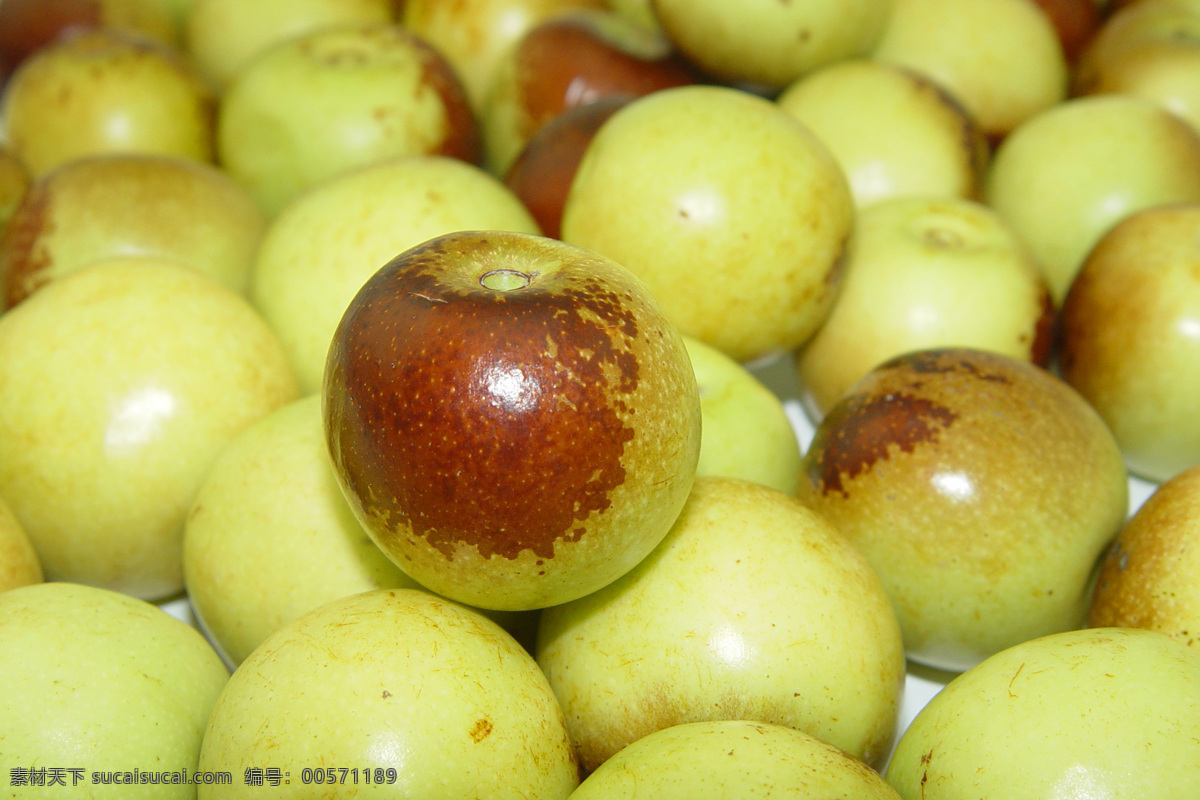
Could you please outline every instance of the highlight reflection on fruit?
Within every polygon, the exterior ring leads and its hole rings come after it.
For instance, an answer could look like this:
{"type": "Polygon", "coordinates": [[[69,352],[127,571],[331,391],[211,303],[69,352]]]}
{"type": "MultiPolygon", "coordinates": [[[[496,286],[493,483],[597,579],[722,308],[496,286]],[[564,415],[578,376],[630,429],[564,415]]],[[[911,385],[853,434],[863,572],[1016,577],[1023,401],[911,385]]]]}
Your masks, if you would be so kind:
{"type": "Polygon", "coordinates": [[[899,626],[883,585],[860,551],[824,518],[791,495],[737,478],[699,477],[675,525],[659,547],[629,573],[596,593],[543,610],[535,654],[565,710],[570,731],[585,771],[593,770],[640,738],[672,725],[709,720],[752,720],[782,725],[812,734],[875,767],[882,765],[892,745],[905,679],[904,653],[899,626]]]}
{"type": "Polygon", "coordinates": [[[76,582],[111,589],[146,599],[160,599],[177,595],[184,587],[181,553],[186,507],[218,454],[244,427],[296,396],[295,378],[274,334],[241,296],[200,273],[170,261],[148,257],[105,259],[51,282],[0,317],[0,469],[0,491],[36,547],[48,580],[76,582]]]}
{"type": "Polygon", "coordinates": [[[177,52],[150,40],[105,27],[57,40],[31,54],[11,76],[0,99],[8,145],[36,178],[74,157],[105,152],[141,152],[174,155],[204,161],[213,159],[213,118],[216,100],[193,68],[177,52]]]}
{"type": "Polygon", "coordinates": [[[636,99],[615,112],[598,130],[580,162],[561,214],[562,240],[601,253],[625,266],[647,285],[682,332],[714,346],[745,363],[799,346],[816,330],[834,302],[855,211],[847,178],[829,151],[807,127],[771,101],[728,87],[696,85],[664,89],[636,99]]]}
{"type": "Polygon", "coordinates": [[[1097,413],[1066,383],[1026,361],[979,350],[948,348],[912,352],[886,361],[853,386],[822,420],[806,458],[806,479],[801,480],[799,494],[861,548],[886,585],[902,627],[909,659],[943,669],[963,670],[1001,649],[1035,637],[1082,624],[1093,564],[1124,521],[1128,505],[1128,480],[1117,444],[1097,413]]]}
{"type": "Polygon", "coordinates": [[[663,539],[681,508],[694,478],[700,442],[700,407],[694,374],[683,342],[639,281],[613,261],[554,240],[528,234],[489,231],[450,233],[400,254],[369,279],[349,306],[332,340],[324,383],[326,433],[336,473],[352,508],[372,537],[398,565],[426,587],[458,601],[485,608],[516,609],[550,606],[595,591],[631,569],[663,539]]]}
{"type": "Polygon", "coordinates": [[[290,203],[269,222],[251,270],[248,296],[278,335],[291,360],[303,393],[320,391],[329,343],[347,305],[368,278],[397,253],[451,231],[483,229],[539,233],[538,225],[517,197],[482,169],[449,156],[422,155],[386,159],[321,182],[290,203]]]}

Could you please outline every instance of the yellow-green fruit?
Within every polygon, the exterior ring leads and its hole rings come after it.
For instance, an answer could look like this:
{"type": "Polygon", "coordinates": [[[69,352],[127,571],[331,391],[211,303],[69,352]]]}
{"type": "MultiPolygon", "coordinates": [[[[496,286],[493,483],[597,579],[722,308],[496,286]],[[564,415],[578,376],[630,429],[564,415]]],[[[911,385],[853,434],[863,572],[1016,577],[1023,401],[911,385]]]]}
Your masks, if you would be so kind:
{"type": "Polygon", "coordinates": [[[320,29],[277,43],[252,60],[231,80],[221,99],[216,133],[219,162],[234,178],[245,184],[272,215],[300,192],[328,178],[390,157],[439,153],[472,162],[478,158],[478,130],[460,83],[441,54],[408,30],[393,24],[361,24],[320,29]]]}
{"type": "Polygon", "coordinates": [[[1035,637],[1082,625],[1096,561],[1127,518],[1130,486],[1118,446],[1100,416],[1078,393],[1046,370],[1009,356],[961,347],[910,351],[882,363],[854,385],[821,420],[808,451],[798,495],[847,537],[868,559],[885,584],[904,633],[908,658],[941,669],[960,671],[1005,648],[1035,637]]]}
{"type": "Polygon", "coordinates": [[[1192,0],[1155,0],[1151,2],[1126,3],[1115,9],[1087,42],[1073,71],[1072,90],[1074,94],[1124,93],[1138,95],[1153,100],[1187,121],[1200,132],[1200,46],[1200,5],[1192,0]]]}
{"type": "Polygon", "coordinates": [[[1161,205],[1128,215],[1103,234],[1085,260],[1068,293],[1059,317],[1061,375],[1088,400],[1114,432],[1131,472],[1154,482],[1164,481],[1200,463],[1200,419],[1195,412],[1200,375],[1200,202],[1161,205]]]}
{"type": "Polygon", "coordinates": [[[213,150],[215,98],[187,63],[164,46],[103,27],[53,42],[25,60],[8,80],[0,109],[3,116],[8,145],[36,179],[68,160],[82,156],[110,152],[138,152],[177,156],[211,162],[213,150]]]}
{"type": "Polygon", "coordinates": [[[170,5],[187,0],[99,0],[100,12],[100,24],[105,27],[125,31],[146,37],[171,47],[177,46],[180,39],[181,25],[170,5]]]}
{"type": "Polygon", "coordinates": [[[268,638],[235,672],[214,707],[204,739],[199,766],[205,770],[229,770],[237,779],[229,786],[200,786],[200,800],[261,797],[265,789],[240,782],[246,768],[270,766],[290,775],[290,783],[268,789],[271,797],[287,800],[343,796],[440,800],[471,798],[564,800],[579,783],[578,768],[558,702],[532,657],[498,626],[478,613],[419,590],[377,590],[336,600],[304,615],[268,638]],[[340,784],[338,768],[358,769],[358,785],[340,784]]]}
{"type": "Polygon", "coordinates": [[[223,87],[255,56],[275,44],[322,28],[361,23],[386,23],[394,20],[393,0],[253,0],[193,0],[185,18],[184,41],[187,54],[203,75],[217,87],[223,87]]]}
{"type": "Polygon", "coordinates": [[[1004,217],[1034,253],[1047,277],[1056,303],[1061,304],[1089,252],[1111,227],[1130,214],[1159,205],[1200,202],[1200,136],[1187,123],[1146,98],[1118,94],[1082,97],[1062,102],[1037,114],[1007,135],[995,151],[985,186],[985,202],[1004,217]]]}
{"type": "Polygon", "coordinates": [[[6,688],[0,695],[0,753],[4,754],[0,788],[7,797],[85,797],[100,800],[190,800],[196,797],[196,786],[179,780],[186,771],[190,779],[196,772],[202,737],[209,714],[229,675],[223,663],[199,632],[150,604],[119,593],[68,583],[44,583],[0,593],[0,683],[6,688]],[[43,784],[22,783],[18,770],[46,770],[43,784]],[[50,784],[52,773],[64,782],[61,787],[50,784]]]}
{"type": "Polygon", "coordinates": [[[795,432],[779,397],[744,366],[713,347],[690,337],[683,337],[696,377],[702,412],[701,443],[697,475],[729,476],[755,482],[790,493],[795,491],[801,468],[801,451],[795,432]]]}
{"type": "Polygon", "coordinates": [[[875,766],[882,764],[893,740],[906,673],[899,627],[881,582],[860,553],[831,525],[791,495],[735,478],[698,477],[688,502],[666,540],[629,574],[591,595],[543,611],[536,656],[562,704],[585,771],[594,770],[627,745],[662,728],[690,722],[746,719],[782,725],[809,733],[875,766]]]}
{"type": "Polygon", "coordinates": [[[660,800],[692,800],[696,798],[739,798],[743,800],[791,798],[795,800],[830,797],[858,800],[899,800],[898,796],[877,772],[842,751],[807,734],[784,726],[738,720],[681,724],[652,733],[627,746],[585,779],[569,800],[634,800],[650,797],[660,800]]]}
{"type": "Polygon", "coordinates": [[[448,3],[443,0],[403,0],[401,19],[405,27],[413,31],[443,53],[461,79],[474,111],[481,114],[499,61],[521,36],[539,22],[558,13],[578,9],[601,9],[606,7],[605,0],[460,0],[448,3]]]}
{"type": "Polygon", "coordinates": [[[1031,640],[1002,651],[953,680],[918,714],[899,742],[885,777],[905,800],[1062,800],[1066,798],[1154,798],[1158,800],[1191,800],[1200,794],[1200,653],[1160,633],[1135,629],[1101,628],[1063,632],[1031,640]]]}
{"type": "Polygon", "coordinates": [[[658,299],[681,332],[714,346],[740,362],[747,362],[791,349],[805,342],[829,312],[839,283],[839,271],[852,228],[855,206],[844,174],[825,146],[799,121],[771,101],[732,88],[700,85],[660,90],[624,106],[605,123],[586,150],[563,208],[561,239],[606,255],[635,273],[658,299]]]}
{"type": "Polygon", "coordinates": [[[859,211],[841,290],[827,320],[795,357],[806,405],[817,420],[858,380],[887,359],[916,349],[956,346],[988,350],[1045,366],[1050,357],[1055,309],[1048,286],[1033,255],[1002,217],[980,202],[954,197],[895,197],[859,211]]]}
{"type": "Polygon", "coordinates": [[[608,0],[607,4],[611,9],[625,18],[651,31],[660,31],[661,29],[653,9],[652,0],[608,0]]]}
{"type": "Polygon", "coordinates": [[[44,577],[36,552],[20,524],[6,503],[0,500],[0,592],[23,586],[41,582],[44,577]]]}
{"type": "Polygon", "coordinates": [[[239,665],[267,636],[309,610],[340,597],[381,588],[417,586],[379,550],[353,516],[334,479],[324,441],[319,395],[311,395],[282,407],[251,425],[226,447],[207,474],[188,515],[184,535],[184,571],[189,597],[201,624],[231,662],[239,665]]]}
{"type": "Polygon", "coordinates": [[[3,281],[3,304],[13,306],[42,284],[96,261],[133,255],[159,257],[190,266],[238,292],[245,292],[251,268],[267,219],[249,192],[213,165],[175,156],[128,153],[81,157],[63,165],[34,182],[13,215],[10,230],[0,240],[0,275],[3,281]]]}
{"type": "Polygon", "coordinates": [[[608,584],[634,567],[663,539],[687,499],[701,446],[701,411],[694,373],[683,342],[645,287],[614,261],[548,237],[506,231],[462,231],[442,236],[401,253],[369,279],[346,310],[330,348],[323,391],[326,435],[337,478],[358,519],[385,553],[426,588],[461,602],[484,608],[519,611],[543,608],[577,598],[608,584]]]}
{"type": "Polygon", "coordinates": [[[190,10],[197,0],[151,0],[151,2],[166,11],[175,24],[178,34],[181,38],[186,25],[186,19],[190,10]]]}
{"type": "Polygon", "coordinates": [[[652,7],[659,24],[676,46],[705,72],[722,82],[753,84],[779,90],[807,72],[842,59],[868,55],[886,29],[894,0],[808,0],[802,3],[754,1],[731,3],[720,0],[654,0],[652,7]]]}
{"type": "Polygon", "coordinates": [[[293,200],[269,223],[250,277],[250,298],[279,336],[305,393],[319,391],[332,336],[347,306],[368,278],[397,254],[437,236],[461,230],[505,230],[539,234],[537,224],[511,190],[481,169],[451,157],[430,155],[390,159],[324,181],[293,200]]]}
{"type": "Polygon", "coordinates": [[[1038,4],[1022,0],[960,0],[952,4],[937,0],[894,0],[890,17],[870,56],[878,61],[906,68],[928,77],[954,96],[989,137],[1000,138],[1029,118],[1061,102],[1068,94],[1068,66],[1054,23],[1038,4]]]}
{"type": "Polygon", "coordinates": [[[827,147],[847,175],[858,209],[888,198],[907,196],[980,198],[989,155],[987,141],[981,129],[956,98],[932,80],[910,70],[870,59],[854,59],[835,63],[800,78],[784,90],[777,98],[779,106],[808,126],[827,147]]]}
{"type": "Polygon", "coordinates": [[[47,578],[102,586],[151,600],[169,596],[183,589],[182,544],[185,514],[207,471],[224,446],[249,424],[296,396],[295,379],[275,336],[242,296],[189,268],[150,258],[104,260],[52,282],[0,317],[0,454],[0,491],[36,547],[47,578]]]}
{"type": "Polygon", "coordinates": [[[1200,650],[1200,465],[1184,471],[1160,485],[1115,538],[1102,564],[1092,597],[1088,620],[1093,627],[1132,627],[1159,631],[1200,650]]]}

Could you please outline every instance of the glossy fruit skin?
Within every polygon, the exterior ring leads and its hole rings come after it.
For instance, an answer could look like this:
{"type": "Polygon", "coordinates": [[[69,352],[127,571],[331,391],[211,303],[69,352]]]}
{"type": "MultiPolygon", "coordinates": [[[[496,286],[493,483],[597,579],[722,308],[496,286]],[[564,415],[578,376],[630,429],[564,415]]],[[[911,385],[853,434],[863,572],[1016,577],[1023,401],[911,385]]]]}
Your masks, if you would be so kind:
{"type": "Polygon", "coordinates": [[[882,584],[861,553],[826,520],[788,494],[733,478],[700,477],[674,527],[658,548],[629,573],[596,593],[542,611],[536,656],[563,706],[585,772],[594,770],[634,741],[661,729],[689,722],[748,719],[791,727],[813,735],[874,766],[882,765],[893,740],[906,671],[899,628],[882,584]]]}
{"type": "Polygon", "coordinates": [[[199,631],[163,612],[160,608],[120,593],[66,582],[47,582],[0,593],[0,677],[6,690],[0,699],[5,767],[0,786],[9,795],[57,793],[107,800],[195,800],[195,784],[104,783],[92,779],[93,772],[195,772],[205,723],[230,673],[199,631]],[[72,791],[73,774],[64,772],[66,787],[40,788],[11,781],[15,767],[80,769],[79,782],[72,791]]]}
{"type": "Polygon", "coordinates": [[[653,797],[657,800],[689,800],[700,797],[735,797],[747,800],[790,798],[802,800],[823,796],[853,798],[857,800],[900,800],[878,773],[837,748],[805,733],[786,727],[750,721],[728,721],[686,723],[653,733],[629,745],[588,777],[572,795],[571,800],[635,800],[642,797],[653,797]]]}
{"type": "Polygon", "coordinates": [[[1072,92],[1078,96],[1108,93],[1131,94],[1149,99],[1181,117],[1200,132],[1200,6],[1163,0],[1141,3],[1112,14],[1083,52],[1073,75],[1072,92]]]}
{"type": "Polygon", "coordinates": [[[267,790],[279,800],[312,800],[339,796],[412,797],[446,800],[469,798],[565,800],[580,779],[559,704],[531,656],[499,626],[478,613],[419,589],[394,589],[362,593],[330,602],[305,614],[268,638],[237,670],[217,700],[204,735],[198,768],[233,772],[231,785],[199,787],[198,800],[248,800],[264,790],[240,782],[247,768],[269,764],[290,775],[290,782],[267,790]],[[304,770],[344,767],[382,776],[371,785],[332,781],[304,783],[304,770]]]}
{"type": "Polygon", "coordinates": [[[1123,528],[1111,545],[1101,566],[1089,610],[1088,625],[1095,627],[1128,627],[1154,630],[1175,638],[1193,648],[1200,649],[1200,513],[1200,467],[1191,467],[1161,484],[1123,528]]]}
{"type": "Polygon", "coordinates": [[[544,234],[554,238],[560,238],[562,213],[575,174],[594,135],[611,116],[634,99],[631,94],[611,94],[592,102],[565,110],[547,122],[533,134],[504,175],[505,184],[517,195],[533,216],[544,234]]]}
{"type": "Polygon", "coordinates": [[[438,593],[478,607],[515,610],[548,606],[594,591],[632,568],[666,535],[694,479],[700,443],[700,404],[684,343],[645,289],[629,272],[610,260],[551,239],[513,232],[469,231],[441,236],[400,254],[369,279],[347,309],[330,348],[324,387],[326,432],[338,479],[357,516],[378,544],[411,576],[438,593]]]}
{"type": "Polygon", "coordinates": [[[403,0],[403,9],[399,12],[402,23],[442,52],[459,74],[476,113],[482,113],[498,64],[521,36],[540,22],[559,14],[581,10],[603,11],[607,8],[605,0],[462,0],[448,4],[442,0],[403,0]]]}
{"type": "Polygon", "coordinates": [[[1098,414],[1068,384],[1028,362],[984,351],[950,348],[912,352],[886,361],[853,386],[821,421],[807,455],[799,495],[861,548],[885,583],[903,629],[909,659],[942,669],[962,670],[1015,643],[1082,624],[1095,562],[1124,522],[1128,509],[1128,478],[1117,444],[1098,414]]]}
{"type": "Polygon", "coordinates": [[[183,590],[182,539],[187,506],[219,451],[243,428],[296,396],[296,381],[274,334],[241,296],[211,279],[173,262],[145,257],[103,260],[52,282],[0,317],[0,437],[7,443],[0,451],[0,491],[36,547],[48,580],[77,582],[158,600],[183,590]]]}
{"type": "Polygon", "coordinates": [[[826,148],[811,131],[772,102],[740,90],[719,86],[697,85],[661,90],[633,101],[610,117],[595,135],[578,168],[563,210],[560,233],[564,241],[604,254],[634,272],[657,297],[677,328],[745,363],[793,349],[811,336],[833,305],[853,224],[853,199],[843,171],[826,148]]]}
{"type": "Polygon", "coordinates": [[[1116,437],[1131,472],[1158,483],[1200,463],[1200,422],[1194,412],[1200,366],[1200,238],[1200,203],[1159,205],[1130,215],[1108,230],[1088,255],[1063,304],[1060,325],[1062,376],[1098,410],[1116,437]]]}
{"type": "Polygon", "coordinates": [[[346,307],[370,276],[397,254],[432,238],[457,230],[507,230],[539,234],[538,225],[516,196],[482,169],[450,156],[420,155],[386,159],[326,180],[293,200],[270,221],[254,260],[249,280],[249,297],[278,335],[291,360],[304,393],[320,392],[329,344],[346,307]]]}
{"type": "Polygon", "coordinates": [[[1200,653],[1156,632],[1113,627],[1061,632],[1025,642],[997,654],[950,682],[918,715],[900,741],[885,777],[905,800],[1057,800],[1061,798],[1158,798],[1162,800],[1187,800],[1200,794],[1200,737],[1196,736],[1200,709],[1200,653]]]}

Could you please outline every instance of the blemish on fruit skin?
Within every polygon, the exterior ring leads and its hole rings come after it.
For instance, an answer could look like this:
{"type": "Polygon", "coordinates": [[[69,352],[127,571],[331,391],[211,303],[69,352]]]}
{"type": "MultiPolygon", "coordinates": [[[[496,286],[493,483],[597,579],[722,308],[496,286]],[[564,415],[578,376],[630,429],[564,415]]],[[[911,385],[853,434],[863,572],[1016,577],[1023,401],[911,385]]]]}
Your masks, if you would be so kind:
{"type": "Polygon", "coordinates": [[[1057,312],[1051,293],[1047,287],[1043,287],[1042,293],[1039,299],[1041,306],[1041,313],[1035,325],[1035,333],[1030,349],[1030,357],[1033,364],[1046,368],[1050,363],[1055,344],[1057,312]]]}
{"type": "Polygon", "coordinates": [[[876,462],[889,458],[894,449],[911,454],[918,445],[937,442],[941,431],[955,422],[958,413],[928,399],[904,392],[891,392],[875,397],[851,395],[831,409],[825,422],[818,430],[811,448],[814,457],[809,460],[807,467],[809,480],[825,494],[835,493],[850,496],[843,483],[868,471],[876,462]]]}
{"type": "Polygon", "coordinates": [[[493,730],[493,724],[488,718],[480,718],[474,724],[469,732],[472,741],[477,744],[481,742],[489,736],[493,730]]]}
{"type": "Polygon", "coordinates": [[[987,358],[969,357],[952,350],[932,350],[913,353],[893,359],[882,366],[881,369],[903,369],[916,374],[938,374],[963,373],[975,379],[1008,385],[1012,383],[1011,379],[999,371],[989,372],[980,366],[987,358]]]}
{"type": "Polygon", "coordinates": [[[475,547],[481,556],[515,559],[526,549],[545,561],[553,558],[556,541],[577,541],[586,529],[579,523],[610,506],[610,493],[625,482],[622,454],[634,435],[626,400],[640,386],[639,363],[627,346],[640,332],[626,299],[597,282],[578,291],[556,293],[539,282],[515,291],[493,291],[477,286],[445,288],[427,267],[436,260],[454,256],[439,249],[449,244],[435,242],[408,254],[405,293],[390,288],[401,267],[386,266],[352,304],[358,341],[378,340],[357,349],[394,354],[390,358],[345,360],[334,383],[347,389],[340,401],[364,419],[365,427],[334,443],[345,463],[360,462],[344,471],[349,481],[360,475],[382,475],[382,485],[356,487],[360,496],[374,495],[391,532],[422,538],[449,559],[460,545],[475,547]],[[490,339],[505,343],[502,357],[479,363],[460,343],[490,339]],[[371,451],[385,450],[390,464],[368,463],[371,451]],[[404,388],[415,384],[431,389],[417,396],[404,388]],[[552,313],[541,313],[533,302],[550,305],[552,313]],[[424,509],[420,515],[408,515],[410,508],[424,509]],[[453,295],[454,302],[430,303],[453,295]],[[551,355],[547,340],[557,343],[551,355]]]}
{"type": "Polygon", "coordinates": [[[0,244],[0,281],[3,287],[3,308],[8,309],[14,306],[47,281],[52,259],[44,247],[38,247],[37,243],[45,236],[53,232],[53,224],[48,215],[52,193],[43,180],[32,183],[5,229],[0,244]]]}
{"type": "MultiPolygon", "coordinates": [[[[480,162],[481,142],[476,118],[471,108],[463,85],[441,53],[419,36],[399,25],[386,26],[368,26],[352,32],[352,36],[342,40],[321,37],[301,39],[298,43],[299,50],[306,58],[323,63],[329,68],[370,69],[373,64],[394,61],[399,54],[408,54],[415,57],[419,71],[418,90],[432,89],[438,96],[445,115],[442,133],[438,144],[430,154],[444,155],[474,164],[480,162]]],[[[382,123],[376,110],[376,122],[382,123]]]]}

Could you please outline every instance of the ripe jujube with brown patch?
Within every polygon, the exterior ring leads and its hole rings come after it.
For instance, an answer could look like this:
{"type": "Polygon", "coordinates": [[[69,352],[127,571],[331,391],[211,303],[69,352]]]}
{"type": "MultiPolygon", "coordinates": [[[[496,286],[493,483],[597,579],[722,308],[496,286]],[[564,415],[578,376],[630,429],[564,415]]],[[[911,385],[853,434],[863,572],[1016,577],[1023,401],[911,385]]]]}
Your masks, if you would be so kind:
{"type": "Polygon", "coordinates": [[[798,494],[856,543],[884,580],[903,629],[909,659],[943,669],[962,670],[1007,647],[1028,639],[1082,625],[1093,564],[1124,521],[1128,505],[1128,480],[1116,441],[1097,413],[1065,382],[1026,361],[980,350],[948,348],[912,352],[886,361],[855,384],[820,422],[807,456],[798,494]]]}
{"type": "Polygon", "coordinates": [[[338,478],[352,508],[374,540],[398,565],[426,587],[458,601],[485,608],[517,610],[556,605],[600,588],[635,566],[665,536],[689,493],[699,453],[700,406],[694,375],[682,340],[637,278],[611,260],[549,238],[488,230],[448,234],[403,252],[370,278],[349,306],[333,339],[324,381],[326,435],[338,478]]]}

